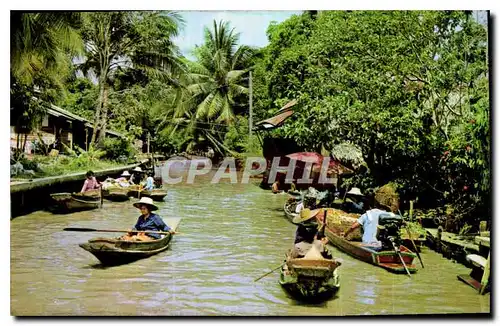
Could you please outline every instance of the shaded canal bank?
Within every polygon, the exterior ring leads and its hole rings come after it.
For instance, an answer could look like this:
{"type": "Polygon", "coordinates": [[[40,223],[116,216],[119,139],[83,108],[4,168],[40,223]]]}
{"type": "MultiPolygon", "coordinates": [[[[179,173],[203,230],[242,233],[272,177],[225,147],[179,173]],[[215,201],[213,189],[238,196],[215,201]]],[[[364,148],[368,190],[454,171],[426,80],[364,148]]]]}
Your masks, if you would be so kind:
{"type": "Polygon", "coordinates": [[[333,248],[334,255],[343,259],[344,263],[339,269],[341,284],[340,290],[334,299],[319,305],[305,305],[289,297],[278,284],[279,273],[274,273],[255,283],[253,279],[279,265],[293,242],[295,227],[284,218],[282,209],[286,196],[273,194],[258,187],[259,180],[252,180],[251,184],[210,183],[211,177],[198,177],[193,185],[180,184],[168,186],[168,194],[158,213],[164,217],[180,217],[179,235],[175,236],[170,249],[158,255],[132,264],[104,269],[99,267],[95,258],[77,246],[95,236],[116,236],[116,234],[62,232],[63,227],[122,228],[133,227],[139,212],[132,206],[132,202],[116,203],[105,201],[103,209],[57,216],[43,210],[11,220],[11,312],[15,315],[257,315],[276,316],[301,315],[328,315],[480,313],[490,313],[490,294],[481,296],[472,288],[456,279],[458,274],[466,274],[469,270],[463,265],[454,263],[429,249],[422,252],[425,267],[410,277],[392,274],[382,269],[357,260],[333,248]]]}
{"type": "MultiPolygon", "coordinates": [[[[53,202],[50,196],[51,193],[70,192],[79,192],[85,179],[86,172],[78,172],[60,176],[34,179],[30,180],[10,182],[11,208],[11,219],[21,215],[39,210],[48,209],[53,202]]],[[[101,170],[94,171],[96,178],[102,181],[107,177],[117,177],[125,170],[130,170],[137,166],[147,163],[149,160],[143,160],[140,162],[124,166],[101,170]]]]}

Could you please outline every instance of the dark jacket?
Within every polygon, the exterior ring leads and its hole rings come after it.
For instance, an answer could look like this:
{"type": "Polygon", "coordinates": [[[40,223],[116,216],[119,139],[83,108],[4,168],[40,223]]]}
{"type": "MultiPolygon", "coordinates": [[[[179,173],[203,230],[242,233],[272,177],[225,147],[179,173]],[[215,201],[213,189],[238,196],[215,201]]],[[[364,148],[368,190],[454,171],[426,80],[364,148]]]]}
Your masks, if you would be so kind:
{"type": "Polygon", "coordinates": [[[316,225],[307,225],[299,224],[296,231],[295,240],[294,244],[295,243],[303,242],[312,243],[316,234],[318,230],[316,225]]]}
{"type": "MultiPolygon", "coordinates": [[[[145,220],[143,215],[139,216],[136,224],[133,230],[142,231],[168,231],[172,229],[164,223],[164,222],[157,214],[151,213],[149,217],[145,220]]],[[[148,233],[147,235],[155,239],[159,239],[161,236],[160,234],[148,233]]]]}

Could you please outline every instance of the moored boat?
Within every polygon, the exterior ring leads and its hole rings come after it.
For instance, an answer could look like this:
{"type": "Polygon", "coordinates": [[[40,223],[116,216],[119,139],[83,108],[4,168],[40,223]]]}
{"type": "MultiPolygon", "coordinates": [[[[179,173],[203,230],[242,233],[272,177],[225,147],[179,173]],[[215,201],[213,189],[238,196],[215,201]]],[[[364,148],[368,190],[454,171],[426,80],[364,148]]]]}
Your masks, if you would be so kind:
{"type": "MultiPolygon", "coordinates": [[[[90,239],[87,243],[79,244],[80,247],[94,255],[101,263],[102,265],[109,266],[113,266],[130,263],[135,261],[155,255],[168,249],[173,236],[172,234],[166,234],[161,239],[148,241],[131,241],[121,240],[118,238],[104,238],[102,237],[90,239]]],[[[176,229],[181,219],[165,219],[165,222],[174,230],[176,229]]]]}
{"type": "Polygon", "coordinates": [[[140,192],[140,197],[147,197],[151,198],[155,201],[163,201],[164,199],[167,195],[167,190],[165,189],[153,189],[152,191],[144,190],[140,192]]]}
{"type": "Polygon", "coordinates": [[[132,186],[128,187],[128,197],[139,198],[140,198],[140,194],[143,190],[143,187],[140,185],[130,185],[132,186]]]}
{"type": "Polygon", "coordinates": [[[289,221],[293,223],[293,219],[299,215],[300,214],[295,213],[295,209],[297,205],[300,202],[286,201],[283,208],[285,216],[289,221]]]}
{"type": "Polygon", "coordinates": [[[58,208],[67,211],[74,211],[89,210],[98,208],[101,202],[99,190],[96,190],[83,193],[57,193],[51,194],[52,199],[57,203],[58,208]]]}
{"type": "Polygon", "coordinates": [[[125,201],[129,200],[129,196],[128,194],[129,190],[128,187],[123,187],[111,186],[103,190],[103,197],[109,200],[114,201],[125,201]]]}
{"type": "Polygon", "coordinates": [[[307,258],[307,254],[305,258],[291,258],[290,251],[287,255],[285,263],[282,268],[279,282],[281,286],[296,298],[308,300],[324,300],[329,298],[339,289],[340,285],[339,277],[337,269],[341,263],[335,259],[317,258],[307,258]]]}
{"type": "MultiPolygon", "coordinates": [[[[352,256],[358,259],[386,269],[395,273],[406,273],[405,268],[400,259],[398,253],[394,250],[388,249],[383,247],[379,250],[372,247],[363,246],[361,241],[350,241],[342,237],[329,226],[327,220],[327,225],[325,229],[325,233],[331,244],[352,256]]],[[[417,267],[413,262],[417,255],[403,245],[399,245],[397,248],[409,272],[413,273],[417,271],[417,267]]],[[[319,213],[316,217],[319,224],[322,225],[322,219],[319,213]]]]}
{"type": "Polygon", "coordinates": [[[289,197],[287,201],[285,203],[283,208],[285,216],[289,221],[293,223],[293,219],[299,215],[295,212],[297,205],[298,205],[302,202],[300,193],[293,193],[289,192],[289,197]]]}

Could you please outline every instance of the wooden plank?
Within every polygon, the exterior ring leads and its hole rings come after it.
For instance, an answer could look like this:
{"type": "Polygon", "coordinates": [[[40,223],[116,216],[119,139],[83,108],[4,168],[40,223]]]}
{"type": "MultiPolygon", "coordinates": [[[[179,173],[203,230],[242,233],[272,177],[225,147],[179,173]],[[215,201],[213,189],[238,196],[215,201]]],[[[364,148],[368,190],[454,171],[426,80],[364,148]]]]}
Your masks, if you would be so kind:
{"type": "Polygon", "coordinates": [[[479,245],[482,246],[484,246],[490,248],[490,237],[485,237],[477,236],[474,238],[474,242],[479,245]]]}
{"type": "MultiPolygon", "coordinates": [[[[446,244],[450,244],[462,247],[471,250],[478,252],[479,252],[479,246],[473,242],[459,239],[456,239],[456,234],[448,232],[442,232],[442,234],[441,241],[446,244]]],[[[426,228],[427,233],[433,237],[434,238],[438,237],[437,236],[437,229],[430,228],[426,228]]]]}
{"type": "Polygon", "coordinates": [[[484,267],[484,271],[483,276],[481,280],[481,286],[480,291],[479,291],[481,295],[485,293],[484,292],[488,284],[488,282],[490,274],[490,254],[489,252],[488,257],[486,262],[486,266],[484,267]]]}
{"type": "Polygon", "coordinates": [[[479,255],[476,254],[466,255],[467,260],[471,262],[476,266],[478,267],[485,268],[485,267],[487,263],[487,259],[479,255]]]}

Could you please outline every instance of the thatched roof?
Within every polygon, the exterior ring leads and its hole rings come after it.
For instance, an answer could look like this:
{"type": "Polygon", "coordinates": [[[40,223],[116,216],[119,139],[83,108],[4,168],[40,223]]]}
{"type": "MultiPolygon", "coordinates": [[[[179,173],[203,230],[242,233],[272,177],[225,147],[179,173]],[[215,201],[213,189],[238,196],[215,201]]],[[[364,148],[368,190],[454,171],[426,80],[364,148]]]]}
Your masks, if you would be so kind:
{"type": "Polygon", "coordinates": [[[354,166],[358,166],[363,165],[364,161],[361,149],[355,145],[350,143],[344,142],[344,143],[333,145],[330,151],[331,156],[335,159],[343,163],[349,163],[354,166]]]}

